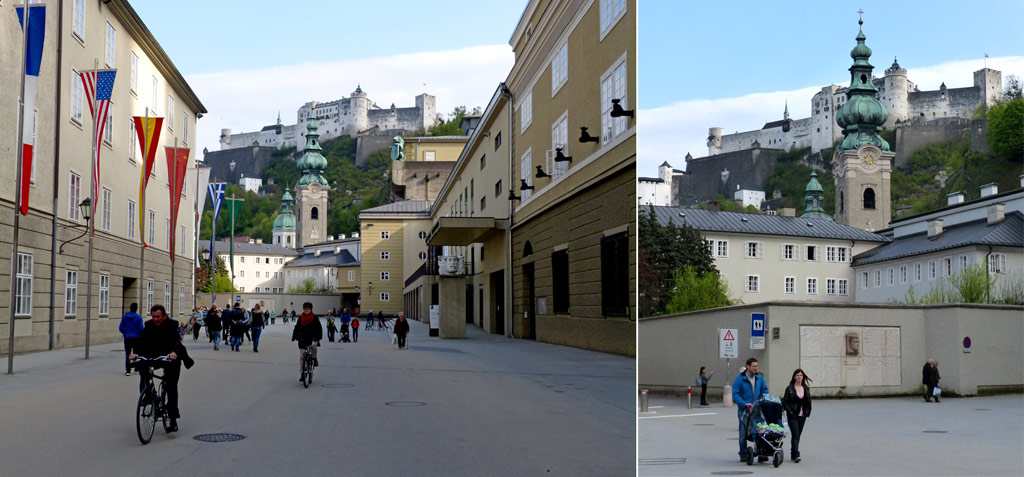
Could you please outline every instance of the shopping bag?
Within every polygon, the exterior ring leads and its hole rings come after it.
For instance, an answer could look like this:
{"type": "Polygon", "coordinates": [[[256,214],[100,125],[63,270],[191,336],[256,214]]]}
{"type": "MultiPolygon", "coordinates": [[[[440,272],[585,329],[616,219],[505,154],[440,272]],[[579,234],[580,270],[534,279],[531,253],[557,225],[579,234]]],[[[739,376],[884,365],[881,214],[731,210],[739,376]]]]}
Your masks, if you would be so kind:
{"type": "Polygon", "coordinates": [[[394,334],[392,336],[392,344],[396,344],[397,342],[397,336],[398,335],[394,334]]]}
{"type": "Polygon", "coordinates": [[[941,392],[941,389],[938,387],[934,387],[933,392],[932,394],[935,396],[940,396],[941,392]]]}

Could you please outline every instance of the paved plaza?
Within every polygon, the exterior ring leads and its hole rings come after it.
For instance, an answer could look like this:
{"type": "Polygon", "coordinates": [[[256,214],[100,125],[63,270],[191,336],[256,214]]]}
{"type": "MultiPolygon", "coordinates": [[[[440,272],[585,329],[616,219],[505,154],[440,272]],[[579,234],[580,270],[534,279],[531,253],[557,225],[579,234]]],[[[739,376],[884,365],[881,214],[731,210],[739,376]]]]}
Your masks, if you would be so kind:
{"type": "MultiPolygon", "coordinates": [[[[801,440],[801,463],[789,462],[790,436],[785,441],[786,461],[776,470],[770,462],[748,466],[738,461],[736,408],[722,408],[719,400],[707,407],[695,406],[688,410],[685,398],[658,396],[650,397],[649,412],[638,413],[639,476],[764,475],[835,476],[1024,476],[1024,397],[1018,394],[987,397],[945,398],[939,403],[926,403],[921,397],[906,397],[873,399],[815,400],[801,440]]],[[[699,394],[692,401],[699,403],[699,394]]]]}

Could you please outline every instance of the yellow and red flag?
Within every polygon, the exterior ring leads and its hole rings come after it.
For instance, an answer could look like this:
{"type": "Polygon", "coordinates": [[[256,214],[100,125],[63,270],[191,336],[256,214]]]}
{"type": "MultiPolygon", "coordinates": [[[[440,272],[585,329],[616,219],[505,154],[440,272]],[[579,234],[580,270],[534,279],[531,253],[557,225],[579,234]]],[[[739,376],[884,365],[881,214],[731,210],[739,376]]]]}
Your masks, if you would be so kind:
{"type": "Polygon", "coordinates": [[[178,212],[189,158],[190,149],[184,148],[165,147],[165,152],[167,160],[168,176],[170,180],[171,227],[170,232],[170,258],[173,264],[175,257],[175,249],[178,212]]]}
{"type": "MultiPolygon", "coordinates": [[[[141,208],[144,201],[144,196],[153,167],[155,163],[155,155],[158,148],[159,139],[162,128],[163,118],[157,117],[143,117],[135,116],[133,118],[140,147],[143,152],[143,162],[142,173],[140,178],[139,207],[141,208]]],[[[144,231],[144,220],[139,220],[139,235],[143,243],[143,247],[147,247],[144,231]]],[[[144,218],[143,213],[140,208],[139,216],[144,218]]]]}

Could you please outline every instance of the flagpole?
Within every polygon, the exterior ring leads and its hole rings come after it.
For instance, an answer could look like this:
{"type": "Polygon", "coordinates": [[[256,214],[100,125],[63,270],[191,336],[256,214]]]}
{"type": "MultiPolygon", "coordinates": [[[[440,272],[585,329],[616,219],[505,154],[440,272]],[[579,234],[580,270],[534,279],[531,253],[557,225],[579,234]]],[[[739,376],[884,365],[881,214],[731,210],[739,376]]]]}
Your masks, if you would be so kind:
{"type": "MultiPolygon", "coordinates": [[[[147,187],[145,187],[148,177],[148,161],[150,134],[148,133],[149,125],[149,109],[147,105],[145,112],[145,121],[143,124],[143,130],[142,173],[142,186],[140,190],[139,220],[140,242],[139,277],[139,286],[138,301],[140,308],[144,302],[143,297],[146,290],[144,290],[144,263],[146,243],[145,230],[145,203],[147,187]]],[[[148,312],[148,310],[142,310],[144,317],[148,312]]]]}
{"type": "Polygon", "coordinates": [[[234,272],[234,260],[233,251],[235,222],[236,218],[235,207],[235,197],[233,192],[230,201],[231,206],[229,211],[231,218],[231,230],[230,232],[231,236],[229,257],[231,263],[231,267],[230,271],[231,275],[231,288],[232,298],[231,302],[234,302],[234,294],[236,290],[234,284],[235,275],[234,272]]]}
{"type": "Polygon", "coordinates": [[[198,216],[198,203],[199,197],[205,197],[199,194],[199,168],[198,159],[194,159],[196,176],[196,183],[194,203],[194,226],[193,230],[194,234],[193,261],[193,265],[191,273],[193,290],[193,311],[196,311],[197,307],[196,284],[197,277],[195,271],[196,267],[199,263],[199,254],[198,250],[199,236],[199,223],[201,219],[198,216]]]}
{"type": "Polygon", "coordinates": [[[218,205],[216,202],[216,194],[211,197],[211,203],[213,211],[213,215],[211,221],[210,259],[211,278],[211,304],[216,305],[216,272],[217,256],[215,250],[216,224],[216,220],[219,210],[218,205]]]}
{"type": "MultiPolygon", "coordinates": [[[[89,359],[90,349],[90,338],[92,291],[93,256],[95,225],[95,217],[90,217],[87,221],[88,232],[89,230],[88,238],[87,287],[85,353],[85,359],[89,359]]],[[[93,120],[92,157],[90,157],[91,169],[91,180],[92,186],[90,189],[89,194],[92,204],[96,204],[95,192],[97,185],[96,169],[97,141],[97,136],[100,131],[99,125],[101,120],[106,118],[97,118],[94,113],[93,120]]],[[[94,58],[94,71],[98,72],[98,58],[94,58]]],[[[94,112],[101,112],[97,106],[94,112]]],[[[92,207],[93,216],[96,208],[92,207]]]]}
{"type": "Polygon", "coordinates": [[[9,323],[8,366],[7,374],[13,374],[14,337],[15,333],[15,307],[17,284],[17,276],[20,222],[21,189],[23,150],[25,88],[27,61],[27,45],[30,17],[30,10],[28,0],[24,0],[22,53],[23,57],[21,68],[21,80],[19,100],[19,113],[17,133],[17,173],[15,177],[16,187],[16,197],[14,205],[13,249],[11,257],[9,323]]]}

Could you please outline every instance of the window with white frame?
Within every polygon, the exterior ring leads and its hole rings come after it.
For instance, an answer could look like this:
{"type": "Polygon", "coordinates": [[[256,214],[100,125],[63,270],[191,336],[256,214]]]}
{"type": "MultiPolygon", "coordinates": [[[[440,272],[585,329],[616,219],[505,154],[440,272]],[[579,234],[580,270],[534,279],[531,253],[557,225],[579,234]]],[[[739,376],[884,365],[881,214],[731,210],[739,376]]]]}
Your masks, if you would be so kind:
{"type": "Polygon", "coordinates": [[[795,252],[796,246],[792,244],[783,244],[782,256],[783,260],[795,260],[795,252]]]}
{"type": "Polygon", "coordinates": [[[68,218],[71,220],[77,221],[81,219],[79,204],[81,200],[80,196],[81,182],[81,177],[74,172],[70,172],[69,187],[69,201],[68,218]]]}
{"type": "Polygon", "coordinates": [[[552,91],[552,97],[556,94],[566,82],[568,77],[567,54],[567,42],[566,40],[556,52],[552,60],[551,67],[552,91]]]}
{"type": "Polygon", "coordinates": [[[990,274],[1005,274],[1007,270],[1006,267],[1006,255],[999,253],[991,253],[988,258],[988,269],[990,274]]]}
{"type": "Polygon", "coordinates": [[[99,316],[105,316],[109,315],[109,310],[110,276],[105,274],[100,276],[99,287],[99,316]]]}
{"type": "Polygon", "coordinates": [[[154,295],[153,280],[146,280],[146,301],[142,307],[142,315],[147,315],[154,301],[154,295]]]}
{"type": "Polygon", "coordinates": [[[728,258],[728,240],[719,240],[716,242],[715,255],[716,258],[728,258]]]}
{"type": "Polygon", "coordinates": [[[244,272],[245,272],[244,270],[240,270],[238,275],[239,277],[244,278],[244,272]]]}
{"type": "Polygon", "coordinates": [[[788,276],[784,278],[784,294],[795,294],[795,277],[788,276]]]}
{"type": "Polygon", "coordinates": [[[81,78],[78,72],[72,69],[71,88],[71,92],[70,109],[71,119],[79,124],[83,123],[83,104],[85,93],[81,78]]]}
{"type": "Polygon", "coordinates": [[[418,256],[420,260],[424,260],[428,257],[427,256],[426,252],[421,252],[423,251],[419,252],[418,256]]]}
{"type": "Polygon", "coordinates": [[[390,275],[389,272],[383,271],[385,272],[380,272],[380,280],[389,280],[390,275]]]}
{"type": "Polygon", "coordinates": [[[178,313],[180,315],[185,313],[184,303],[185,289],[184,285],[179,285],[179,290],[178,313]]]}
{"type": "Polygon", "coordinates": [[[895,283],[895,272],[894,268],[890,267],[889,269],[888,267],[887,274],[888,278],[887,283],[888,286],[893,286],[895,283]]]}
{"type": "Polygon", "coordinates": [[[239,263],[245,263],[245,256],[240,256],[238,257],[239,263]]]}
{"type": "Polygon", "coordinates": [[[385,302],[390,300],[390,296],[389,292],[381,292],[380,295],[380,301],[385,302]]]}
{"type": "Polygon", "coordinates": [[[937,263],[934,261],[929,261],[929,280],[935,280],[937,277],[937,263]]]}
{"type": "Polygon", "coordinates": [[[111,189],[103,188],[101,194],[101,205],[100,203],[101,215],[100,226],[102,230],[109,231],[111,224],[111,200],[112,194],[111,189]]]}
{"type": "Polygon", "coordinates": [[[151,244],[155,243],[155,212],[151,208],[148,212],[148,222],[149,226],[147,243],[151,244]]]}
{"type": "Polygon", "coordinates": [[[355,281],[355,271],[353,270],[349,270],[347,275],[349,283],[350,282],[355,281]]]}
{"type": "Polygon", "coordinates": [[[114,128],[113,123],[113,111],[108,110],[107,122],[105,126],[103,139],[106,144],[112,144],[112,132],[114,128]]]}
{"type": "Polygon", "coordinates": [[[762,253],[763,245],[759,242],[746,242],[746,258],[762,258],[762,253]]]}
{"type": "Polygon", "coordinates": [[[183,113],[182,137],[183,144],[188,145],[189,129],[189,117],[188,113],[183,113]]]}
{"type": "Polygon", "coordinates": [[[838,279],[837,284],[838,282],[838,294],[842,296],[848,295],[848,279],[838,279]]]}
{"type": "Polygon", "coordinates": [[[826,278],[826,295],[836,295],[836,279],[832,278],[826,278]]]}
{"type": "Polygon", "coordinates": [[[135,238],[136,221],[136,204],[133,200],[129,199],[128,202],[128,221],[127,236],[130,240],[135,238]]]}
{"type": "Polygon", "coordinates": [[[158,113],[157,112],[158,94],[158,89],[159,83],[157,78],[154,74],[152,77],[152,89],[151,108],[154,114],[158,113]]]}
{"type": "Polygon", "coordinates": [[[849,262],[849,251],[847,247],[837,247],[837,262],[849,262]]]}
{"type": "Polygon", "coordinates": [[[835,262],[836,260],[836,247],[832,246],[828,246],[827,248],[826,246],[826,261],[829,262],[835,262]]]}
{"type": "Polygon", "coordinates": [[[520,131],[521,133],[527,129],[532,122],[532,88],[524,97],[520,105],[520,131]]]}
{"type": "Polygon", "coordinates": [[[819,254],[818,247],[813,245],[805,245],[805,259],[808,261],[820,261],[821,258],[819,254]]]}
{"type": "Polygon", "coordinates": [[[168,96],[168,100],[167,126],[168,130],[173,130],[174,106],[175,104],[173,96],[168,96]]]}
{"type": "Polygon", "coordinates": [[[164,293],[164,301],[163,303],[168,313],[173,313],[173,309],[169,309],[171,301],[172,287],[169,282],[165,282],[164,293]]]}
{"type": "MultiPolygon", "coordinates": [[[[528,149],[521,157],[520,162],[520,178],[528,185],[532,185],[533,181],[532,168],[533,170],[532,161],[532,149],[528,149]]],[[[520,192],[522,200],[525,201],[531,197],[533,190],[522,190],[521,188],[520,192]]]]}
{"type": "Polygon", "coordinates": [[[385,239],[385,240],[390,238],[390,232],[388,231],[381,231],[381,239],[385,239]]]}
{"type": "Polygon", "coordinates": [[[389,260],[389,252],[387,251],[383,251],[381,252],[380,253],[380,259],[383,260],[389,260]]]}
{"type": "Polygon", "coordinates": [[[875,270],[875,285],[874,285],[876,288],[881,286],[881,270],[875,270]]]}
{"type": "Polygon", "coordinates": [[[255,273],[256,273],[256,278],[260,278],[261,273],[258,269],[255,273]]]}
{"type": "Polygon", "coordinates": [[[807,294],[812,295],[817,295],[817,278],[807,278],[807,294]]]}
{"type": "Polygon", "coordinates": [[[33,255],[19,252],[17,256],[15,299],[15,316],[30,316],[32,312],[33,275],[34,262],[33,255]]]}
{"type": "Polygon", "coordinates": [[[557,153],[559,149],[565,157],[571,156],[568,146],[568,111],[565,111],[552,125],[552,146],[547,158],[547,170],[552,176],[552,181],[568,172],[570,165],[569,161],[556,161],[557,153]]]}
{"type": "Polygon", "coordinates": [[[79,38],[84,40],[85,20],[85,4],[86,0],[74,0],[73,9],[73,33],[79,37],[79,38]]]}
{"type": "Polygon", "coordinates": [[[108,21],[107,25],[106,34],[105,63],[106,67],[115,67],[116,36],[116,32],[111,24],[108,21]]]}
{"type": "Polygon", "coordinates": [[[618,105],[624,109],[629,109],[627,94],[626,58],[625,53],[601,78],[601,106],[602,110],[601,119],[601,134],[602,144],[606,144],[623,134],[627,130],[628,122],[628,116],[621,116],[616,118],[610,117],[613,109],[613,100],[618,100],[618,105]]]}
{"type": "Polygon", "coordinates": [[[624,15],[626,8],[626,0],[600,0],[600,37],[603,41],[604,36],[611,30],[624,15]]]}
{"type": "Polygon", "coordinates": [[[131,53],[130,76],[130,91],[137,94],[138,88],[138,83],[139,59],[136,53],[133,50],[131,53]]]}
{"type": "Polygon", "coordinates": [[[914,266],[914,281],[917,282],[921,281],[922,277],[922,267],[921,263],[915,263],[914,266]]]}
{"type": "Polygon", "coordinates": [[[128,139],[129,143],[128,152],[128,158],[130,162],[134,163],[136,156],[136,151],[139,147],[137,143],[137,132],[134,120],[128,121],[130,128],[130,133],[128,139]]]}
{"type": "Polygon", "coordinates": [[[77,312],[77,296],[78,274],[78,270],[66,269],[65,296],[65,316],[75,316],[77,312]]]}
{"type": "Polygon", "coordinates": [[[759,293],[759,275],[746,275],[746,279],[745,281],[746,285],[745,290],[746,292],[759,293]]]}
{"type": "Polygon", "coordinates": [[[942,269],[943,273],[943,276],[948,277],[952,275],[952,258],[948,257],[942,260],[943,265],[942,269]]]}
{"type": "Polygon", "coordinates": [[[165,220],[165,249],[170,250],[171,244],[170,246],[172,234],[171,227],[171,222],[169,218],[165,220]]]}
{"type": "Polygon", "coordinates": [[[860,288],[863,289],[867,289],[869,284],[869,280],[868,273],[863,271],[860,275],[860,288]]]}
{"type": "Polygon", "coordinates": [[[908,273],[907,266],[905,265],[901,265],[900,268],[900,283],[905,285],[908,281],[908,273]]]}
{"type": "Polygon", "coordinates": [[[186,235],[186,231],[184,226],[180,226],[180,233],[179,248],[178,253],[183,255],[185,253],[186,235]]]}
{"type": "Polygon", "coordinates": [[[959,270],[964,271],[962,270],[966,270],[969,266],[969,257],[966,255],[962,255],[960,256],[959,257],[959,270]]]}

